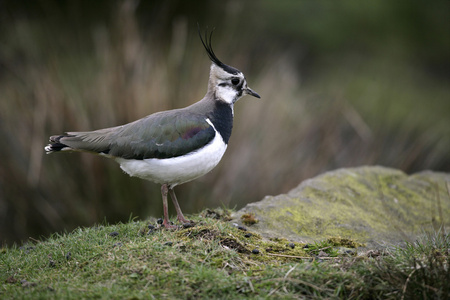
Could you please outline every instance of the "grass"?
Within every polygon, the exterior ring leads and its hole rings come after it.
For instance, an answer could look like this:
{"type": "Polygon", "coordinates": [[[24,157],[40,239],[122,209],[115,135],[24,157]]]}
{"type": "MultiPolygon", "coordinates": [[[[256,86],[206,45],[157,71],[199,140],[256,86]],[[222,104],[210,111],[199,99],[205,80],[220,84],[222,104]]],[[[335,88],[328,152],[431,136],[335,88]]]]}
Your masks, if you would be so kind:
{"type": "Polygon", "coordinates": [[[124,224],[109,225],[105,224],[89,228],[79,228],[70,233],[56,234],[40,241],[31,240],[18,247],[0,249],[0,298],[5,299],[18,298],[31,299],[54,298],[76,299],[84,298],[133,299],[168,298],[206,298],[235,299],[244,297],[252,299],[269,298],[288,298],[403,299],[426,298],[443,299],[449,296],[449,260],[450,236],[443,232],[425,236],[420,240],[403,248],[363,251],[354,249],[358,245],[349,240],[334,238],[310,244],[293,243],[282,238],[269,241],[244,228],[239,228],[226,221],[226,213],[205,211],[197,216],[190,216],[198,225],[173,231],[159,229],[157,223],[131,220],[124,224]]]}

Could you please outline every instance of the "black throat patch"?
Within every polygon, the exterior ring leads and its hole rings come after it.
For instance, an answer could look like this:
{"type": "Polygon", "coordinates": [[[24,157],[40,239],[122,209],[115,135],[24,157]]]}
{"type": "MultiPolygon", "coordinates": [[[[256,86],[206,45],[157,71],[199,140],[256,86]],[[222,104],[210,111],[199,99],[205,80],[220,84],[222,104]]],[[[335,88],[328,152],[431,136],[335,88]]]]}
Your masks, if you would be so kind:
{"type": "Polygon", "coordinates": [[[217,101],[216,99],[215,103],[215,107],[208,117],[211,121],[216,129],[221,135],[227,145],[232,132],[233,122],[233,114],[230,105],[222,101],[217,101]]]}

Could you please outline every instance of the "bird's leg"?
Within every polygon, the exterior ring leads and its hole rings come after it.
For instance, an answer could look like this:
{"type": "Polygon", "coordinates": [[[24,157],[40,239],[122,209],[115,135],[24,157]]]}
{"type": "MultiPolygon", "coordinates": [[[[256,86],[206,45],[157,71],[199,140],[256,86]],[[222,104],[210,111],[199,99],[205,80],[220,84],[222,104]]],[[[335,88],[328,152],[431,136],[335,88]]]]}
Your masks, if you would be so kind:
{"type": "Polygon", "coordinates": [[[163,223],[162,225],[166,228],[176,228],[176,226],[170,224],[169,220],[168,207],[167,197],[168,191],[168,186],[167,184],[163,184],[161,187],[161,190],[163,202],[163,206],[164,218],[163,223]]]}
{"type": "Polygon", "coordinates": [[[177,214],[177,218],[180,222],[184,224],[187,223],[191,223],[191,221],[184,218],[184,216],[179,205],[173,188],[169,188],[169,192],[176,210],[177,214]]]}

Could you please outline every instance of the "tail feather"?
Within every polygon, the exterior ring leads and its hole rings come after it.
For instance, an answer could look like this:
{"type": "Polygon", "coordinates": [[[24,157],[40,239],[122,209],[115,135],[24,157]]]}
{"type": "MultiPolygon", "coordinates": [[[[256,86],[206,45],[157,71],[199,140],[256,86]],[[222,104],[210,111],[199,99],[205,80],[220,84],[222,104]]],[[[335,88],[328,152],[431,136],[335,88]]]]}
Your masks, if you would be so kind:
{"type": "Polygon", "coordinates": [[[49,144],[44,148],[48,155],[49,153],[61,151],[73,150],[72,148],[65,144],[60,142],[60,139],[64,137],[69,137],[72,135],[59,135],[57,136],[51,136],[49,140],[50,140],[50,144],[49,144]]]}
{"type": "Polygon", "coordinates": [[[106,137],[110,133],[112,128],[108,128],[99,130],[87,132],[69,132],[63,135],[50,136],[50,144],[45,147],[45,151],[49,153],[61,151],[83,151],[97,153],[102,153],[106,154],[110,151],[110,146],[109,142],[106,137]]]}

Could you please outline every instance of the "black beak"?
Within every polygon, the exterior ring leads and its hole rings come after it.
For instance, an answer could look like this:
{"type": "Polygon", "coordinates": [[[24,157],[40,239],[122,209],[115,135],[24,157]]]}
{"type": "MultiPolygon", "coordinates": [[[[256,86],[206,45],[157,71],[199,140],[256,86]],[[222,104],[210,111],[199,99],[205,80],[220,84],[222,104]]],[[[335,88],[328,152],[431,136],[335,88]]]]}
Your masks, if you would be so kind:
{"type": "Polygon", "coordinates": [[[257,98],[261,98],[259,94],[252,90],[251,88],[247,87],[245,90],[246,94],[253,96],[257,98]]]}

